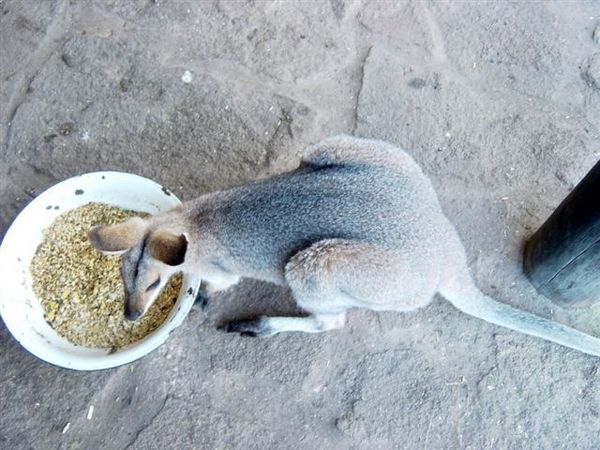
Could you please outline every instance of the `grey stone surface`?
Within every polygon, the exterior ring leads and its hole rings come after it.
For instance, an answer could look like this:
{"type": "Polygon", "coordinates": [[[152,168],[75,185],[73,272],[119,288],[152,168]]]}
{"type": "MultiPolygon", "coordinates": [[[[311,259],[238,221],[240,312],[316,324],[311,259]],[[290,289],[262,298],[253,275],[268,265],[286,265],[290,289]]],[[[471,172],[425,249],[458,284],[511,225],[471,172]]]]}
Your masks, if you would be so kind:
{"type": "MultiPolygon", "coordinates": [[[[463,238],[474,275],[481,289],[501,301],[569,323],[600,336],[600,310],[577,312],[562,310],[537,294],[521,273],[520,247],[600,156],[600,91],[598,87],[598,33],[600,10],[597,2],[537,3],[356,2],[339,0],[306,2],[66,1],[0,0],[0,235],[29,200],[53,184],[74,174],[103,169],[127,170],[155,179],[184,199],[296,167],[302,146],[341,132],[387,140],[407,148],[432,179],[444,208],[463,238]]],[[[318,335],[289,334],[267,339],[240,338],[214,329],[225,320],[268,312],[298,313],[285,290],[246,279],[241,285],[212,299],[205,313],[196,308],[161,348],[130,366],[84,374],[49,366],[26,353],[0,324],[0,447],[13,449],[372,448],[479,448],[596,449],[600,432],[600,360],[464,316],[439,298],[428,308],[408,314],[354,311],[344,330],[318,335]],[[85,418],[91,404],[95,409],[91,420],[85,418]]]]}

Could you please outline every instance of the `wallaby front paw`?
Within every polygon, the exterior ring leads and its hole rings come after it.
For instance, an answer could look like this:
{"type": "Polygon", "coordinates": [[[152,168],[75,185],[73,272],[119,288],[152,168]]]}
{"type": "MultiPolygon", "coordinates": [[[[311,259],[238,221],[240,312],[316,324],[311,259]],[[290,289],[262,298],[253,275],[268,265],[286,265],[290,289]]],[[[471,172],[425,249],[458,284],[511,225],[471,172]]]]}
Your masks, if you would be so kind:
{"type": "Polygon", "coordinates": [[[243,336],[262,337],[269,336],[273,334],[271,329],[268,325],[268,320],[265,318],[256,318],[258,319],[244,320],[239,320],[228,322],[219,327],[219,329],[228,332],[236,332],[243,336]]]}
{"type": "Polygon", "coordinates": [[[209,296],[206,292],[201,289],[198,292],[194,302],[194,304],[200,306],[200,308],[204,311],[207,307],[210,301],[210,297],[209,296]]]}
{"type": "Polygon", "coordinates": [[[194,303],[194,305],[199,305],[203,312],[207,307],[210,301],[210,295],[208,292],[208,287],[206,282],[202,281],[198,290],[194,303]]]}

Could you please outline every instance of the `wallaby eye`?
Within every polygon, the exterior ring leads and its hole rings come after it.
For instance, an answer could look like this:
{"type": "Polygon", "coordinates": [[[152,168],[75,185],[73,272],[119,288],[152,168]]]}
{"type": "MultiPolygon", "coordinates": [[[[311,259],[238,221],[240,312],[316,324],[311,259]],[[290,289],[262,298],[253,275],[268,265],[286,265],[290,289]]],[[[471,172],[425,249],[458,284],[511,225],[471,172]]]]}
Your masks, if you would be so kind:
{"type": "Polygon", "coordinates": [[[147,292],[156,288],[157,288],[160,282],[160,276],[159,278],[147,287],[146,292],[147,292]]]}

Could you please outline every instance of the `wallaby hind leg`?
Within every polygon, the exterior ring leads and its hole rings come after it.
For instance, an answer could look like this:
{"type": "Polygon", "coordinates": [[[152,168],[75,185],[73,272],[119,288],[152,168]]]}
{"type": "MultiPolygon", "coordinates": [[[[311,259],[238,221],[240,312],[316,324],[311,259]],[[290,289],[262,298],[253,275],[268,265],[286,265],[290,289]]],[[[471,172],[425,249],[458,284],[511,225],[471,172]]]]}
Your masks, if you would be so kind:
{"type": "Polygon", "coordinates": [[[426,305],[432,298],[437,287],[438,272],[430,273],[417,261],[408,259],[398,252],[388,251],[372,245],[349,240],[330,239],[318,242],[290,258],[285,268],[285,278],[298,305],[310,314],[306,317],[262,317],[252,320],[230,322],[224,328],[228,331],[257,336],[266,336],[287,331],[317,332],[340,328],[345,324],[345,312],[350,308],[361,307],[376,310],[394,310],[407,311],[426,305]]]}

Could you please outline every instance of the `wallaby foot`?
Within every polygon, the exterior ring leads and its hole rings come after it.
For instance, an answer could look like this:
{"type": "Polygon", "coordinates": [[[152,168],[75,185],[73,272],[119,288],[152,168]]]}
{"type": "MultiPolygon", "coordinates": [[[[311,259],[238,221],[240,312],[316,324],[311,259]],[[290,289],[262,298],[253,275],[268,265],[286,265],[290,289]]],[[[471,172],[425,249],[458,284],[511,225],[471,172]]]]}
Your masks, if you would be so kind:
{"type": "Polygon", "coordinates": [[[344,326],[346,318],[345,312],[334,314],[325,314],[313,315],[305,317],[273,317],[261,316],[255,319],[232,321],[227,323],[219,328],[227,332],[237,332],[244,336],[263,337],[271,336],[281,332],[299,331],[312,333],[326,331],[341,328],[344,326]]]}

